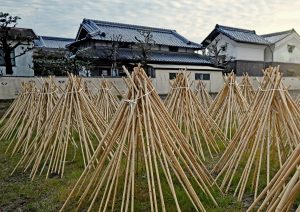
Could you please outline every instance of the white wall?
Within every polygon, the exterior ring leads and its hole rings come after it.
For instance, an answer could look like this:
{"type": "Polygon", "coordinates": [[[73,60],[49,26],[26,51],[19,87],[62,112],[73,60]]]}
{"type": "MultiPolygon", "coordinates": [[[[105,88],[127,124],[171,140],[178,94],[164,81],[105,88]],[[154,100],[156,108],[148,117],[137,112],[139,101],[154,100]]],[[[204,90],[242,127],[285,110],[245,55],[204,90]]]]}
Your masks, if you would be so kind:
{"type": "Polygon", "coordinates": [[[241,43],[235,42],[235,41],[222,34],[220,34],[214,39],[220,39],[218,46],[221,46],[228,42],[227,48],[226,55],[233,57],[234,57],[235,60],[239,60],[258,61],[264,61],[264,53],[266,46],[262,45],[260,45],[241,43]]]}
{"type": "MultiPolygon", "coordinates": [[[[296,77],[284,77],[283,76],[282,81],[285,87],[289,90],[290,94],[294,97],[298,95],[300,92],[300,80],[296,77]]],[[[255,89],[258,89],[259,85],[259,81],[262,81],[263,77],[251,77],[251,76],[249,77],[252,84],[255,89]]],[[[238,83],[241,83],[243,77],[241,76],[237,76],[236,79],[238,83]]]]}
{"type": "Polygon", "coordinates": [[[294,63],[300,63],[300,38],[295,32],[293,33],[287,37],[275,44],[274,55],[274,62],[294,63]],[[296,47],[295,48],[292,53],[289,53],[288,50],[288,45],[293,45],[296,47]]]}
{"type": "MultiPolygon", "coordinates": [[[[191,73],[189,77],[190,81],[191,82],[195,81],[195,73],[199,73],[210,74],[210,80],[206,80],[202,81],[206,84],[206,90],[207,88],[208,92],[216,93],[222,88],[223,84],[223,79],[222,72],[220,71],[191,70],[187,70],[191,73]]],[[[154,87],[158,90],[159,94],[165,94],[169,93],[170,89],[171,89],[169,81],[170,81],[169,77],[169,73],[177,73],[181,72],[178,69],[164,70],[157,68],[156,71],[156,78],[152,79],[152,80],[154,87]]],[[[192,89],[194,89],[196,84],[197,83],[193,83],[192,85],[192,89]]]]}
{"type": "MultiPolygon", "coordinates": [[[[15,66],[13,66],[13,75],[11,76],[34,76],[33,65],[32,50],[25,53],[25,54],[15,59],[15,66]]],[[[23,45],[19,46],[15,49],[15,55],[19,55],[22,51],[23,53],[22,47],[22,46],[23,45]]],[[[5,66],[0,66],[0,71],[1,69],[4,76],[6,75],[5,66]]],[[[24,46],[25,49],[28,46],[24,46]]]]}
{"type": "MultiPolygon", "coordinates": [[[[21,82],[25,82],[34,81],[38,87],[42,85],[43,78],[33,77],[0,77],[0,99],[14,99],[18,94],[20,90],[21,82]]],[[[168,93],[170,89],[169,78],[169,73],[176,73],[180,70],[161,70],[157,69],[156,72],[156,78],[151,79],[152,82],[158,93],[163,95],[168,93]]],[[[190,78],[191,82],[195,80],[195,73],[210,73],[210,81],[203,81],[206,85],[207,90],[214,93],[218,92],[223,86],[223,79],[221,71],[191,71],[190,78]]],[[[122,78],[104,78],[107,80],[113,82],[120,91],[125,94],[127,90],[126,84],[124,82],[122,78]]],[[[87,78],[83,78],[87,83],[89,87],[93,92],[97,92],[95,85],[97,86],[99,82],[100,82],[102,78],[94,78],[91,77],[87,78]]],[[[67,82],[67,77],[56,77],[55,80],[57,84],[63,88],[67,82]]],[[[196,84],[197,83],[193,83],[193,89],[196,84]]],[[[117,95],[117,93],[113,88],[113,90],[117,95]]]]}

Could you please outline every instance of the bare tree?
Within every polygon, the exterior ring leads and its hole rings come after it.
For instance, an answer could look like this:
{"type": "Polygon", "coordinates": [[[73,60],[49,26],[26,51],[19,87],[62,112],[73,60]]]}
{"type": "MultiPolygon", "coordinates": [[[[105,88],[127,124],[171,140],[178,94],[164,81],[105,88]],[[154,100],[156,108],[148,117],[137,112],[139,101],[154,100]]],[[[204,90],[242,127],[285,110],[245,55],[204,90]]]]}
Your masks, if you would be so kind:
{"type": "Polygon", "coordinates": [[[119,52],[120,44],[123,40],[123,38],[121,34],[117,35],[114,35],[110,37],[111,45],[106,51],[105,53],[106,55],[106,59],[107,57],[109,61],[110,59],[111,65],[111,73],[115,72],[117,69],[117,63],[119,52]]]}
{"type": "Polygon", "coordinates": [[[16,28],[17,23],[21,18],[17,16],[12,16],[8,13],[6,13],[0,12],[0,56],[4,58],[5,68],[6,66],[6,74],[13,74],[12,64],[12,60],[25,54],[25,53],[33,48],[32,42],[34,38],[35,38],[34,33],[30,34],[25,33],[20,30],[16,28]],[[15,50],[15,49],[20,46],[21,50],[18,54],[14,54],[15,50]]]}
{"type": "Polygon", "coordinates": [[[149,61],[150,57],[150,53],[152,48],[156,43],[154,39],[153,40],[153,35],[151,31],[149,30],[143,30],[139,31],[141,38],[139,38],[135,36],[135,40],[137,41],[137,44],[136,44],[138,48],[141,53],[138,57],[139,60],[141,60],[141,64],[144,66],[146,66],[148,61],[149,61]]]}
{"type": "Polygon", "coordinates": [[[225,69],[225,70],[229,68],[228,66],[234,57],[230,56],[227,55],[228,43],[226,43],[222,45],[219,44],[220,40],[221,39],[216,39],[213,41],[209,41],[208,40],[209,44],[206,49],[206,54],[209,58],[212,63],[213,63],[215,67],[221,67],[225,69]]]}

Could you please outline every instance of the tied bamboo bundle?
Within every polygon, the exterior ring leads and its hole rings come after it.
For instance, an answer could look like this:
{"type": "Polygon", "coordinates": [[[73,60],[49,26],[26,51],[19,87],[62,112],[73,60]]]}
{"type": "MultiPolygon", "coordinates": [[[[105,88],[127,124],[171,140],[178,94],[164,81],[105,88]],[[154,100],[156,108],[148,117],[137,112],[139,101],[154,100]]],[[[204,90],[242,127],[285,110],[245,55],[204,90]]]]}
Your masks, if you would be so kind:
{"type": "Polygon", "coordinates": [[[87,81],[84,81],[84,91],[89,99],[92,101],[94,100],[95,96],[89,87],[87,81]]]}
{"type": "Polygon", "coordinates": [[[27,132],[23,130],[25,127],[29,119],[34,118],[35,111],[37,102],[36,99],[37,94],[37,90],[36,86],[34,82],[30,82],[26,83],[22,82],[21,85],[21,90],[18,96],[14,101],[8,110],[4,115],[0,121],[0,125],[4,125],[1,127],[0,136],[1,134],[0,140],[14,140],[18,138],[23,132],[27,132]]]}
{"type": "Polygon", "coordinates": [[[230,139],[232,138],[235,132],[242,122],[244,117],[248,110],[249,106],[241,91],[241,90],[237,83],[235,74],[232,72],[226,76],[224,86],[218,94],[209,109],[209,113],[219,126],[229,138],[230,139]]]}
{"type": "Polygon", "coordinates": [[[250,80],[248,73],[244,73],[243,76],[240,86],[242,94],[245,98],[246,99],[248,104],[250,105],[253,101],[255,94],[256,93],[250,80]]]}
{"type": "MultiPolygon", "coordinates": [[[[255,207],[259,205],[260,201],[263,200],[261,204],[258,209],[260,211],[274,211],[279,212],[286,211],[284,212],[292,211],[292,209],[295,204],[296,198],[298,198],[300,193],[300,143],[286,162],[277,173],[265,189],[261,193],[249,208],[248,211],[253,211],[255,207]]],[[[295,206],[298,207],[296,211],[300,211],[300,206],[295,206]]]]}
{"type": "Polygon", "coordinates": [[[208,110],[213,101],[212,98],[207,91],[205,87],[205,85],[202,80],[199,80],[197,86],[196,84],[196,89],[195,94],[198,98],[202,106],[207,110],[208,110]]]}
{"type": "Polygon", "coordinates": [[[221,188],[228,192],[229,188],[234,189],[234,195],[237,195],[239,200],[242,200],[245,190],[250,193],[254,194],[255,199],[259,193],[269,182],[298,144],[300,140],[300,111],[295,104],[292,98],[287,91],[282,82],[282,76],[278,68],[270,68],[264,70],[264,78],[260,88],[251,107],[248,115],[222,156],[212,171],[219,173],[216,179],[217,182],[221,180],[221,188]]]}
{"type": "MultiPolygon", "coordinates": [[[[21,125],[17,124],[13,121],[8,123],[11,125],[14,125],[17,130],[14,137],[10,137],[11,141],[6,151],[7,152],[13,145],[12,155],[17,152],[21,152],[25,155],[31,141],[35,134],[39,132],[44,122],[46,121],[59,98],[56,92],[58,90],[56,86],[51,77],[45,81],[42,86],[40,90],[36,90],[35,92],[31,92],[34,98],[29,98],[29,106],[32,107],[28,110],[24,110],[30,114],[23,114],[23,119],[21,125]]],[[[2,136],[6,136],[7,132],[4,132],[2,136]]]]}
{"type": "Polygon", "coordinates": [[[165,105],[172,117],[175,121],[188,141],[189,144],[198,156],[204,160],[208,157],[213,158],[214,154],[219,153],[224,150],[228,143],[222,131],[202,106],[196,96],[190,88],[190,84],[188,80],[188,74],[185,70],[177,75],[172,85],[172,89],[168,95],[165,101],[165,105]]]}
{"type": "Polygon", "coordinates": [[[97,145],[101,139],[107,127],[105,120],[101,116],[94,105],[89,99],[84,91],[82,79],[69,74],[69,79],[64,92],[53,109],[47,120],[46,120],[28,148],[25,155],[24,154],[14,170],[15,171],[18,166],[24,165],[26,170],[32,167],[30,176],[33,180],[39,169],[41,175],[46,168],[47,170],[46,178],[54,173],[63,177],[65,165],[72,152],[74,152],[73,161],[74,159],[78,148],[80,150],[84,165],[86,166],[91,158],[97,145]]]}
{"type": "Polygon", "coordinates": [[[95,98],[95,104],[99,109],[101,113],[101,114],[107,122],[109,122],[117,110],[119,106],[119,100],[117,96],[115,96],[112,92],[113,85],[106,80],[102,80],[100,83],[100,88],[95,98]]]}
{"type": "Polygon", "coordinates": [[[205,210],[196,192],[201,193],[206,196],[207,200],[217,204],[211,193],[212,189],[212,177],[190,149],[184,137],[168,113],[146,74],[143,69],[139,67],[135,67],[131,77],[126,67],[123,68],[129,79],[128,84],[130,84],[127,99],[123,101],[117,113],[111,123],[112,133],[105,136],[99,145],[92,160],[98,159],[98,163],[95,171],[91,172],[88,166],[79,179],[62,208],[61,211],[68,209],[77,199],[78,201],[76,210],[99,211],[115,210],[120,211],[134,210],[139,205],[150,204],[149,211],[158,211],[160,207],[163,212],[172,207],[180,211],[180,200],[177,195],[178,189],[184,194],[191,203],[191,207],[203,211],[205,210]],[[105,141],[108,144],[102,152],[105,141]],[[107,157],[112,153],[111,157],[107,157]],[[168,201],[172,201],[171,205],[168,201]]]}

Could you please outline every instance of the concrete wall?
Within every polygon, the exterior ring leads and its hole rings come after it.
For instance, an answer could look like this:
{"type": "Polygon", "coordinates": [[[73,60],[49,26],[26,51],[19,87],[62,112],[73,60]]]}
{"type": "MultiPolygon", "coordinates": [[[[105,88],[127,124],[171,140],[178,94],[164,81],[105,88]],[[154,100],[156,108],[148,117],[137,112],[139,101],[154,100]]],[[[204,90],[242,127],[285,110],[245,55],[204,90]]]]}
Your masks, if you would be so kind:
{"type": "MultiPolygon", "coordinates": [[[[38,88],[42,84],[43,78],[33,77],[0,77],[0,99],[14,99],[18,95],[20,88],[21,82],[24,81],[24,82],[35,81],[38,88]]],[[[162,70],[156,69],[156,78],[151,79],[152,82],[158,93],[162,95],[166,95],[170,89],[169,77],[169,73],[176,73],[180,71],[176,70],[162,70]]],[[[223,84],[223,79],[221,71],[191,71],[190,78],[191,82],[195,80],[195,73],[210,73],[210,80],[205,80],[206,87],[209,92],[216,93],[222,88],[223,84]]],[[[122,93],[126,93],[127,88],[122,78],[104,78],[107,80],[113,82],[116,86],[122,93]]],[[[97,91],[96,87],[102,78],[97,78],[91,77],[89,78],[83,78],[87,83],[89,87],[93,92],[97,91]]],[[[67,77],[56,77],[55,80],[57,84],[63,88],[67,82],[67,77]]],[[[196,84],[197,83],[192,83],[192,89],[196,84]]],[[[116,94],[118,92],[114,91],[116,94]]]]}
{"type": "MultiPolygon", "coordinates": [[[[33,68],[32,50],[25,53],[25,54],[15,59],[15,66],[13,66],[13,75],[11,76],[34,76],[34,72],[32,68],[33,68]]],[[[15,49],[15,55],[19,55],[23,50],[22,51],[22,46],[23,45],[19,46],[15,49]]],[[[0,69],[5,77],[6,74],[5,66],[0,66],[0,69]]],[[[26,49],[26,46],[25,47],[26,49]]]]}

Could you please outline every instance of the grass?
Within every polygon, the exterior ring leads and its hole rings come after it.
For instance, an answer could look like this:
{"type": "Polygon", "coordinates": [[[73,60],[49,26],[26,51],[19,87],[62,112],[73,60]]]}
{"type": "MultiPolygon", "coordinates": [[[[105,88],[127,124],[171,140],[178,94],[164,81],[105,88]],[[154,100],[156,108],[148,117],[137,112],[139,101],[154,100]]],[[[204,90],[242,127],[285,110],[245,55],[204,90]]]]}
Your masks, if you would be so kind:
{"type": "MultiPolygon", "coordinates": [[[[83,166],[80,160],[80,154],[77,154],[76,158],[76,162],[67,163],[65,170],[65,176],[62,178],[54,175],[46,181],[45,174],[38,176],[32,181],[29,177],[29,171],[24,173],[22,167],[17,169],[17,170],[12,176],[11,173],[20,158],[18,154],[12,157],[9,155],[4,153],[9,143],[8,141],[2,142],[0,144],[0,211],[58,211],[61,207],[80,175],[83,169],[83,166]]],[[[208,211],[243,211],[242,204],[237,202],[235,198],[230,195],[222,195],[215,191],[214,195],[219,205],[219,207],[214,206],[211,201],[199,193],[200,198],[208,211]]],[[[139,177],[137,181],[136,192],[137,192],[136,211],[144,210],[149,211],[149,207],[147,193],[147,186],[145,178],[139,177]]],[[[183,211],[192,211],[194,210],[184,191],[177,185],[176,192],[183,211]]],[[[169,211],[173,211],[176,209],[171,196],[166,193],[166,198],[165,200],[169,211]]],[[[164,181],[162,186],[168,189],[167,183],[164,181]]],[[[69,210],[73,210],[75,205],[67,208],[69,210]]]]}
{"type": "MultiPolygon", "coordinates": [[[[45,172],[41,176],[37,175],[33,181],[29,178],[30,170],[26,172],[23,172],[23,167],[18,168],[12,176],[11,173],[21,156],[20,154],[16,154],[12,157],[8,154],[4,154],[10,141],[0,141],[0,211],[58,211],[62,206],[83,170],[83,165],[79,151],[76,155],[76,158],[74,162],[70,162],[66,165],[63,179],[56,175],[52,175],[49,179],[45,180],[45,172]]],[[[197,191],[202,202],[207,211],[244,211],[242,203],[237,202],[236,198],[230,195],[223,195],[218,192],[213,193],[219,205],[219,207],[214,206],[212,202],[200,192],[197,191]]],[[[148,200],[146,179],[141,175],[137,178],[136,185],[136,198],[135,211],[150,211],[148,200]]],[[[194,211],[194,209],[185,193],[180,186],[176,186],[176,192],[182,211],[194,211]]],[[[172,196],[168,191],[168,184],[163,180],[162,185],[165,191],[165,199],[168,211],[176,211],[172,196]]],[[[76,205],[74,204],[67,208],[68,210],[73,211],[76,205]]],[[[69,159],[73,157],[73,151],[70,151],[69,159]]],[[[121,201],[120,198],[116,205],[117,209],[121,201]]]]}
{"type": "Polygon", "coordinates": [[[45,175],[37,176],[32,182],[29,176],[29,172],[24,173],[22,168],[19,168],[12,176],[11,173],[18,161],[21,155],[16,155],[12,157],[4,153],[9,143],[1,141],[0,145],[0,211],[15,211],[19,210],[24,211],[58,211],[75,183],[79,177],[83,168],[82,163],[71,163],[66,166],[65,175],[63,178],[53,175],[51,179],[45,180],[45,175]]]}

